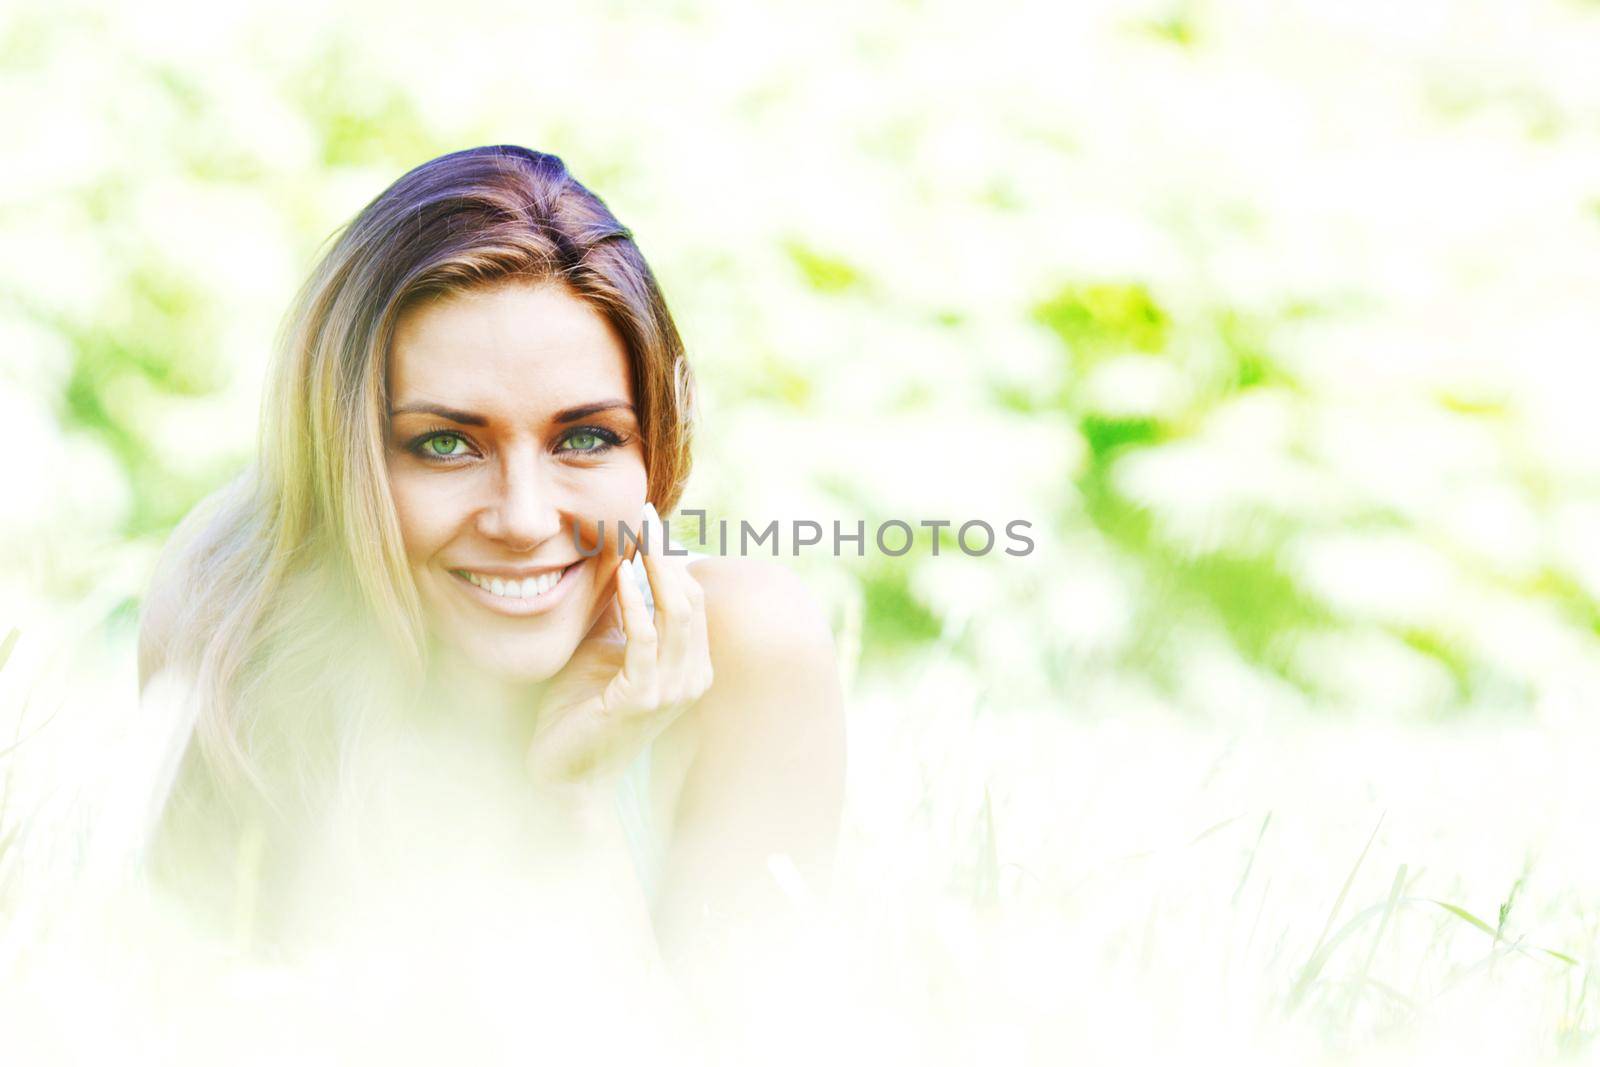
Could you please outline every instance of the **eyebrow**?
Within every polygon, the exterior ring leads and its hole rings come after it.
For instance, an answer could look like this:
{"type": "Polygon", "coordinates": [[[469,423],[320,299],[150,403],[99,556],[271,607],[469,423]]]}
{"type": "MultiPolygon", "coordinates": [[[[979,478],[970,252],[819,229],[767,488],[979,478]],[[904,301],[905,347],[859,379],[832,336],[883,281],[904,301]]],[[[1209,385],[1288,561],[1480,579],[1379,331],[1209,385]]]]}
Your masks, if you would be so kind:
{"type": "MultiPolygon", "coordinates": [[[[420,402],[392,408],[390,418],[405,414],[433,414],[463,425],[484,426],[490,421],[485,416],[432,403],[420,402]]],[[[601,412],[616,409],[625,409],[633,413],[633,405],[623,400],[613,399],[565,409],[555,414],[554,421],[563,424],[577,421],[601,412]]]]}

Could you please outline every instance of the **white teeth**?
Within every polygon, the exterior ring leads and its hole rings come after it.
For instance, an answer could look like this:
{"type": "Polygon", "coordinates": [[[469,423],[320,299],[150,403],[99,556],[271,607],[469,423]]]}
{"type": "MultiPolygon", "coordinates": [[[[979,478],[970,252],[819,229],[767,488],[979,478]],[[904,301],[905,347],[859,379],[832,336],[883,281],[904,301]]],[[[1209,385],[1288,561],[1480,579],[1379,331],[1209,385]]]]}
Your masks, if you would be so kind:
{"type": "Polygon", "coordinates": [[[521,599],[529,599],[541,596],[548,592],[559,582],[563,572],[556,571],[530,578],[506,580],[499,577],[485,576],[463,571],[458,573],[464,574],[471,583],[490,592],[496,596],[521,599]]]}

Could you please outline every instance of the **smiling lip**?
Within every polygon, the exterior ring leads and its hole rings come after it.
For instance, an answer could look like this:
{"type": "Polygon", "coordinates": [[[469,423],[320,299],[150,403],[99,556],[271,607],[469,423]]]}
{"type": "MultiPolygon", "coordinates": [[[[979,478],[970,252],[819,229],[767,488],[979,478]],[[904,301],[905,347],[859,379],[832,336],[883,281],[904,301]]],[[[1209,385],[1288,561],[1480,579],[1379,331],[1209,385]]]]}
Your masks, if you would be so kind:
{"type": "Polygon", "coordinates": [[[448,568],[453,571],[466,572],[492,577],[499,577],[507,580],[534,577],[553,572],[560,572],[573,563],[582,561],[569,561],[570,563],[536,567],[486,566],[460,566],[448,568]]]}
{"type": "Polygon", "coordinates": [[[496,595],[491,590],[475,584],[466,576],[470,571],[465,568],[453,568],[448,571],[460,584],[465,594],[495,613],[515,617],[526,617],[550,611],[564,599],[569,589],[576,581],[574,576],[584,561],[580,560],[561,568],[508,568],[470,569],[471,574],[508,581],[547,574],[560,573],[560,580],[542,594],[531,596],[514,596],[496,595]]]}

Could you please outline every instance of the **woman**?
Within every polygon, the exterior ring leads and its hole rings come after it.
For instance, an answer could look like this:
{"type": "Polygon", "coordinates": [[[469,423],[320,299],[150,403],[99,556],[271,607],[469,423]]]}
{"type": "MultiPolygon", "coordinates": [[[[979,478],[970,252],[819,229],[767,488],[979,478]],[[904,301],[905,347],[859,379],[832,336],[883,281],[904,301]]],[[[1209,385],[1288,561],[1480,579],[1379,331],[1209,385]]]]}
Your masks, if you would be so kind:
{"type": "Polygon", "coordinates": [[[262,417],[260,461],[187,517],[164,552],[141,620],[140,687],[182,694],[182,755],[150,855],[157,872],[235,923],[244,908],[255,938],[304,929],[307,858],[367,849],[375,822],[339,823],[375,794],[449,797],[469,817],[427,834],[419,800],[399,837],[445,848],[497,816],[543,854],[542,870],[569,873],[575,899],[600,899],[628,914],[612,928],[655,937],[670,956],[702,936],[708,918],[782,913],[795,874],[824,891],[841,805],[844,755],[841,704],[829,629],[806,589],[782,567],[761,561],[669,554],[659,519],[677,504],[688,470],[693,387],[682,344],[655,280],[627,229],[552,156],[509,145],[446,154],[405,174],[345,226],[299,295],[282,336],[262,417]],[[333,824],[358,826],[342,840],[329,836],[333,824]]]}

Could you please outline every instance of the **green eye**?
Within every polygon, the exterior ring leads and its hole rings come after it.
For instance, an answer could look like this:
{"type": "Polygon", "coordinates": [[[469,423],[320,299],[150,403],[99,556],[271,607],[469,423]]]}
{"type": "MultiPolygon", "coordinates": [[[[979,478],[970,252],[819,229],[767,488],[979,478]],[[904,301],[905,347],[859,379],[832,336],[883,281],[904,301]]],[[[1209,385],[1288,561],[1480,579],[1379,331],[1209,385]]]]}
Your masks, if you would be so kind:
{"type": "Polygon", "coordinates": [[[456,444],[464,446],[465,442],[460,437],[450,434],[441,434],[429,439],[425,444],[425,448],[429,453],[437,456],[446,457],[458,454],[455,448],[456,444]]]}
{"type": "Polygon", "coordinates": [[[559,452],[588,456],[597,456],[622,443],[625,439],[615,432],[602,427],[592,426],[575,428],[561,440],[559,452]]]}

